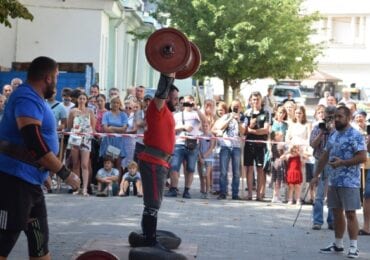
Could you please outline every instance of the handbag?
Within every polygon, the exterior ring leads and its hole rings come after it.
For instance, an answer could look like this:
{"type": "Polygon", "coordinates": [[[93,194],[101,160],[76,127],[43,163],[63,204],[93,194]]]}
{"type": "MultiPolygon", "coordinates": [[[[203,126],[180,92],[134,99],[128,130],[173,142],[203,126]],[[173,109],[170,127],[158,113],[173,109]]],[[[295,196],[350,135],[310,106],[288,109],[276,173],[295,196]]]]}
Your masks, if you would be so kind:
{"type": "Polygon", "coordinates": [[[121,150],[118,148],[114,146],[110,145],[109,144],[106,151],[106,155],[112,157],[114,159],[118,158],[120,156],[121,150]]]}
{"type": "Polygon", "coordinates": [[[69,143],[74,146],[80,146],[82,142],[82,136],[71,134],[69,138],[69,143]]]}
{"type": "MultiPolygon", "coordinates": [[[[194,150],[197,146],[197,139],[193,139],[187,138],[185,140],[185,147],[189,150],[194,150]]],[[[184,116],[184,112],[182,112],[182,121],[183,125],[185,125],[184,116]]]]}

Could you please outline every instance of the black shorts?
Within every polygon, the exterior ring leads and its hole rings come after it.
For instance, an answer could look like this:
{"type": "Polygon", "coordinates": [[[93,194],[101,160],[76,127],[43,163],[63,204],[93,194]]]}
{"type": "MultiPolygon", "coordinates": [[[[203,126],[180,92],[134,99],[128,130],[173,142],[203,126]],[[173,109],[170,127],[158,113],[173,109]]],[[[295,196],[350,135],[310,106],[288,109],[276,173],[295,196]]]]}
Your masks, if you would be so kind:
{"type": "Polygon", "coordinates": [[[245,143],[244,152],[244,165],[247,166],[253,166],[255,160],[257,168],[258,167],[263,167],[264,163],[264,158],[266,150],[266,144],[247,142],[245,143]]]}
{"type": "Polygon", "coordinates": [[[30,218],[46,219],[47,216],[45,200],[43,192],[40,186],[28,183],[16,177],[6,174],[0,172],[0,229],[18,231],[23,230],[27,230],[28,226],[28,222],[30,218]]]}

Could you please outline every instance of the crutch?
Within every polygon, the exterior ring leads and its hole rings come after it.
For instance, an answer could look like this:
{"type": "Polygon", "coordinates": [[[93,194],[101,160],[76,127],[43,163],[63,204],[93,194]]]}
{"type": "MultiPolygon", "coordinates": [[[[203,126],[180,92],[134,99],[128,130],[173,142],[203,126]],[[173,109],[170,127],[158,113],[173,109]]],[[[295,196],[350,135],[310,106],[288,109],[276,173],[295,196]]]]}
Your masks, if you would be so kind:
{"type": "MultiPolygon", "coordinates": [[[[299,216],[302,209],[303,203],[301,203],[300,207],[297,213],[297,215],[294,221],[293,226],[294,227],[299,216]]],[[[305,193],[305,195],[303,199],[304,202],[305,200],[309,190],[311,189],[309,188],[308,188],[305,193]]]]}

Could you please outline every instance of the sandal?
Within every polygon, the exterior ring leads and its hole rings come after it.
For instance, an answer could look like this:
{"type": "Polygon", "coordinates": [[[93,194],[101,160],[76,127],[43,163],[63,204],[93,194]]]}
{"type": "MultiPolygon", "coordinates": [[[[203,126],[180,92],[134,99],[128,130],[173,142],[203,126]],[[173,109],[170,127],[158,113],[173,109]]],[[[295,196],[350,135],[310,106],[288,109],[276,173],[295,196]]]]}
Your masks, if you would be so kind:
{"type": "Polygon", "coordinates": [[[84,190],[82,194],[84,197],[89,197],[90,196],[88,192],[86,191],[88,190],[84,190]]]}
{"type": "Polygon", "coordinates": [[[370,232],[368,232],[362,229],[360,229],[358,235],[365,236],[370,236],[370,232]]]}

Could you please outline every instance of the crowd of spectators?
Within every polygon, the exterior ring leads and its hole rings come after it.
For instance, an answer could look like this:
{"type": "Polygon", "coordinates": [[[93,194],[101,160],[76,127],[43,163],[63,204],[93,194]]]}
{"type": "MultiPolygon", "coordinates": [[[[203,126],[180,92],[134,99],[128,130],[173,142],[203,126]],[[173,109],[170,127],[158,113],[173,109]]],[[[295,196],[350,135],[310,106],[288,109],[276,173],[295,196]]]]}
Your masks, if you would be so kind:
{"type": "MultiPolygon", "coordinates": [[[[223,199],[244,200],[271,201],[266,199],[265,190],[268,184],[273,190],[272,203],[282,203],[295,204],[308,203],[315,204],[313,218],[313,229],[320,229],[323,224],[323,209],[327,178],[325,173],[316,187],[309,186],[315,166],[324,147],[327,134],[334,130],[332,117],[327,117],[337,105],[347,106],[353,115],[352,126],[367,136],[366,111],[356,109],[356,104],[346,93],[339,103],[327,92],[316,107],[313,121],[308,120],[305,107],[296,105],[293,98],[289,97],[281,104],[277,104],[269,89],[267,95],[263,96],[258,92],[253,92],[247,102],[234,99],[229,107],[224,101],[205,99],[202,104],[197,104],[193,96],[185,96],[180,98],[174,117],[176,124],[176,142],[169,175],[167,197],[177,197],[180,193],[184,199],[191,199],[194,192],[193,182],[194,174],[199,174],[200,182],[200,197],[204,199],[212,198],[223,199]],[[179,183],[181,167],[184,173],[184,186],[181,193],[179,183]],[[321,122],[326,122],[324,129],[321,122]]],[[[146,129],[145,117],[147,108],[152,98],[145,94],[145,87],[141,86],[128,88],[125,94],[116,88],[111,88],[107,97],[99,91],[99,85],[92,85],[88,94],[84,89],[63,88],[61,101],[55,100],[55,95],[47,101],[54,113],[60,136],[60,158],[65,161],[82,180],[82,187],[73,194],[106,196],[113,195],[128,196],[132,188],[137,196],[142,196],[142,189],[137,164],[137,156],[144,148],[142,135],[146,129]]],[[[11,84],[4,86],[0,98],[0,121],[7,97],[22,82],[16,78],[11,84]]],[[[370,233],[368,216],[361,232],[370,233]]],[[[369,195],[367,191],[363,211],[368,213],[369,195]]],[[[332,229],[332,214],[329,210],[328,225],[332,229]]]]}

